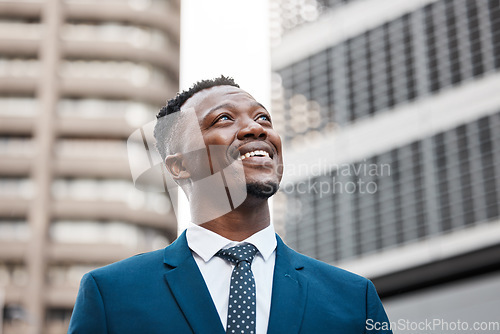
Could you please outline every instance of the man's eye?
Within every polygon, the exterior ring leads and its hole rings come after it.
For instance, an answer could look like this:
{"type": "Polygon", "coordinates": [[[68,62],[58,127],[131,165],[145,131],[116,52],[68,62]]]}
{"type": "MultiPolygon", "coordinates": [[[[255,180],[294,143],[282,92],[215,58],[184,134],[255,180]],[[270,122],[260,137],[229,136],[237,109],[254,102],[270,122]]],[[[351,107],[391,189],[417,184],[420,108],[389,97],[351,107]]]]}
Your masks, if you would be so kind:
{"type": "Polygon", "coordinates": [[[217,118],[216,122],[221,121],[230,120],[229,116],[225,115],[222,115],[218,118],[217,118]]]}
{"type": "Polygon", "coordinates": [[[270,118],[266,115],[259,115],[258,118],[258,120],[266,121],[270,121],[270,118]]]}

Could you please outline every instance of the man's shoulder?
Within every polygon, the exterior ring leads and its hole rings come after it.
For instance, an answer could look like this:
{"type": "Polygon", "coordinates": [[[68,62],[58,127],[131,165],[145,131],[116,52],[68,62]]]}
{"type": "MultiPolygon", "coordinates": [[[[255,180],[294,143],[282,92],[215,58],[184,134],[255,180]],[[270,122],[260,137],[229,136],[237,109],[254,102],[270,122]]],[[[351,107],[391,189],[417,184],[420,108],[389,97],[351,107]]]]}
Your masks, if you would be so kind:
{"type": "Polygon", "coordinates": [[[163,259],[164,249],[160,249],[154,251],[141,253],[119,261],[93,270],[87,273],[97,279],[101,279],[107,277],[117,277],[132,276],[153,271],[157,268],[160,269],[163,264],[163,259]]]}
{"type": "Polygon", "coordinates": [[[316,281],[329,281],[336,284],[347,285],[366,286],[369,280],[364,277],[349,271],[316,259],[298,252],[286,246],[290,255],[293,259],[296,268],[300,268],[300,271],[309,278],[316,281]]]}
{"type": "Polygon", "coordinates": [[[165,248],[138,254],[125,259],[93,270],[88,273],[94,276],[119,275],[122,274],[137,274],[144,273],[146,274],[165,270],[165,265],[175,260],[181,260],[185,258],[186,254],[190,254],[185,239],[185,234],[182,235],[165,248]]]}

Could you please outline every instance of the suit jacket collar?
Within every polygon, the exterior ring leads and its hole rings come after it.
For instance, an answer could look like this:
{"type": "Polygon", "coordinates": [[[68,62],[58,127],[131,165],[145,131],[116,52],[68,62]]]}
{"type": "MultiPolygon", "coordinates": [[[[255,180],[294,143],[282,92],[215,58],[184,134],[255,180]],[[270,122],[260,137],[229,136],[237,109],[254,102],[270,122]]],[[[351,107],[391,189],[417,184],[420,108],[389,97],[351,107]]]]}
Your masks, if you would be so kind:
{"type": "Polygon", "coordinates": [[[276,235],[277,241],[276,258],[273,281],[273,286],[270,315],[268,327],[268,333],[299,333],[305,308],[307,296],[307,281],[300,271],[304,268],[302,256],[286,246],[278,235],[276,235]]]}
{"type": "MultiPolygon", "coordinates": [[[[184,231],[178,239],[164,250],[164,262],[169,268],[165,276],[168,285],[181,310],[195,333],[213,333],[224,334],[225,330],[222,326],[218,314],[207,287],[188,246],[184,231]]],[[[273,281],[273,286],[270,315],[268,327],[268,333],[298,333],[302,322],[307,296],[307,281],[300,272],[305,267],[301,260],[302,256],[286,246],[277,234],[276,258],[273,281]]]]}
{"type": "Polygon", "coordinates": [[[225,332],[214,304],[207,287],[195,261],[187,244],[185,231],[177,240],[164,250],[164,262],[170,269],[164,276],[172,294],[194,333],[224,334],[225,332]]]}

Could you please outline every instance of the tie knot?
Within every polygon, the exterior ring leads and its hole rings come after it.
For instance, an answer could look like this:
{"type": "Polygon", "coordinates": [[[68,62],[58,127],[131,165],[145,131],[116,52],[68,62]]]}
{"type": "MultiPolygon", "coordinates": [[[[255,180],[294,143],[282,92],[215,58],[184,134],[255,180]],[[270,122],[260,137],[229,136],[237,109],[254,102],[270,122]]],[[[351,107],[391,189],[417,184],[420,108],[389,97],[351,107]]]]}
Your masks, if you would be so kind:
{"type": "Polygon", "coordinates": [[[242,261],[246,261],[251,264],[256,253],[258,249],[254,245],[250,244],[244,244],[233,247],[219,250],[216,255],[226,260],[237,264],[242,261]]]}

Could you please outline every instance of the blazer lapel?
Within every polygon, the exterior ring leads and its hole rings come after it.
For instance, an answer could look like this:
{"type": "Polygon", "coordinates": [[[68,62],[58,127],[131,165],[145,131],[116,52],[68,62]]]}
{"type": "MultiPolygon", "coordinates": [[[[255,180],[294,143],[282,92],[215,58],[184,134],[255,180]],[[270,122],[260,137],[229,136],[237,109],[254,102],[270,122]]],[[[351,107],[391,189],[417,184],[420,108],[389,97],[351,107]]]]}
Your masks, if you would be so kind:
{"type": "Polygon", "coordinates": [[[277,236],[277,241],[276,260],[274,273],[270,315],[268,327],[268,333],[298,333],[300,328],[305,308],[307,293],[307,281],[299,271],[304,268],[295,257],[295,252],[285,245],[279,236],[277,236]]]}
{"type": "Polygon", "coordinates": [[[188,247],[186,237],[184,232],[174,243],[165,249],[164,256],[164,263],[171,268],[164,276],[169,287],[179,307],[182,311],[194,333],[203,333],[224,334],[225,332],[214,304],[207,287],[196,263],[188,247]]]}

